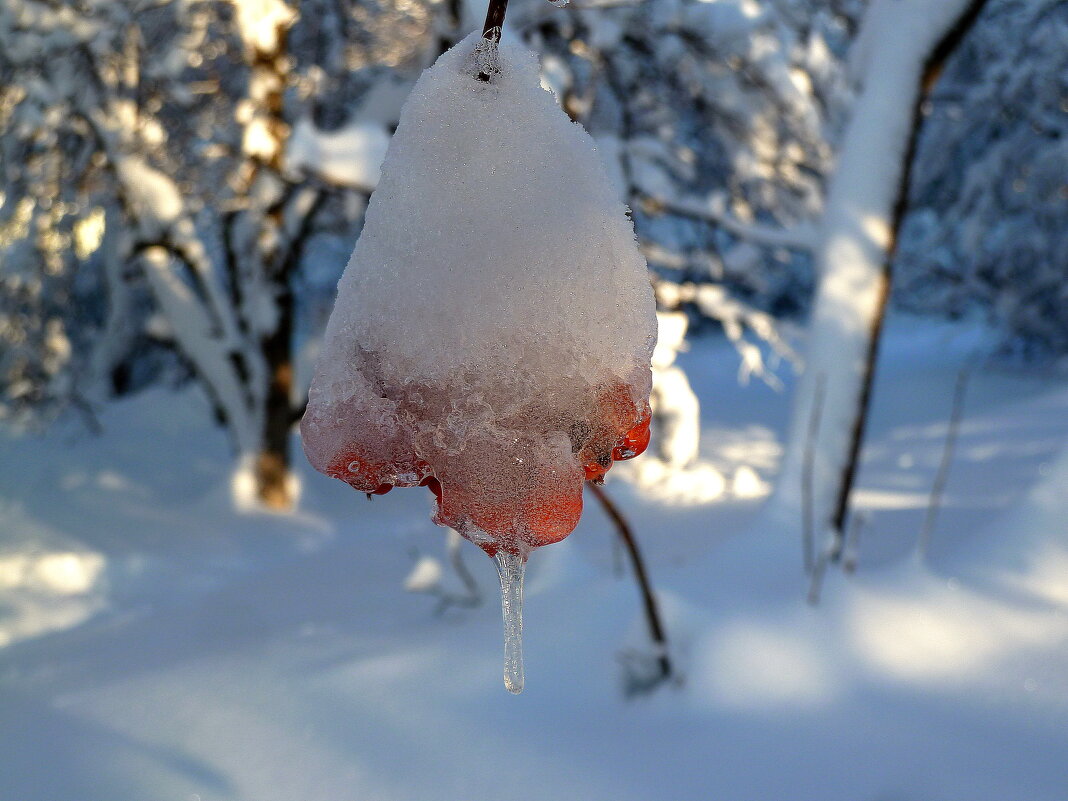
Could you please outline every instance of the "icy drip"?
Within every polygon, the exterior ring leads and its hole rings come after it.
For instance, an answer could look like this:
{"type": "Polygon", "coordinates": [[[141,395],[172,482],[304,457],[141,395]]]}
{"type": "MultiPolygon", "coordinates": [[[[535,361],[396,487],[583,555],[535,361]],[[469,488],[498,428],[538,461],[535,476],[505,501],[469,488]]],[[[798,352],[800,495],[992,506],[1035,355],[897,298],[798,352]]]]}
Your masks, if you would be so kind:
{"type": "Polygon", "coordinates": [[[509,692],[516,694],[521,693],[525,684],[523,664],[522,641],[522,618],[523,584],[526,560],[526,553],[512,553],[499,549],[494,557],[500,580],[504,634],[504,683],[509,692]]]}

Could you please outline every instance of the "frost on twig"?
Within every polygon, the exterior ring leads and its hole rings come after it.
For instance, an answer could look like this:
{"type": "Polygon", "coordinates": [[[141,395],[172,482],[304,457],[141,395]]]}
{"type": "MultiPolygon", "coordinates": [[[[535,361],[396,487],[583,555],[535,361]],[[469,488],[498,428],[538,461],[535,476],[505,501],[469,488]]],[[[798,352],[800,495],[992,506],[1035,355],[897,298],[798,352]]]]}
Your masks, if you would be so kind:
{"type": "Polygon", "coordinates": [[[471,64],[471,71],[482,81],[490,81],[492,77],[500,74],[500,59],[498,45],[501,33],[500,27],[493,29],[493,36],[484,35],[476,44],[470,56],[471,64]]]}
{"type": "Polygon", "coordinates": [[[815,444],[818,439],[826,384],[826,375],[817,376],[816,392],[809,421],[801,477],[802,531],[803,563],[806,574],[812,574],[815,568],[814,495],[815,444]]]}
{"type": "Polygon", "coordinates": [[[854,514],[851,521],[850,530],[846,540],[842,556],[842,569],[845,574],[852,574],[856,572],[859,560],[861,534],[864,528],[868,526],[871,521],[871,514],[866,511],[859,511],[854,514]]]}

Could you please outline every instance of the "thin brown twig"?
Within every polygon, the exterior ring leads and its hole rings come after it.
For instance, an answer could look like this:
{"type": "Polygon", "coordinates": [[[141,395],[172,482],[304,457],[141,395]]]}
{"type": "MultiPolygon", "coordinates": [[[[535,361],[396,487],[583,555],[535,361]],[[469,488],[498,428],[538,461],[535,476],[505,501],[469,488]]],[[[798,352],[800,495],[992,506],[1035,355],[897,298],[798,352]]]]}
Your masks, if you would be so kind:
{"type": "Polygon", "coordinates": [[[960,425],[963,416],[966,391],[970,373],[969,369],[964,369],[958,374],[941,462],[933,484],[929,503],[918,543],[918,555],[921,561],[926,558],[940,509],[951,466],[960,425]]]}
{"type": "Polygon", "coordinates": [[[483,32],[483,38],[499,42],[501,37],[505,16],[507,10],[508,0],[490,0],[484,25],[483,32]]]}
{"type": "Polygon", "coordinates": [[[826,382],[826,375],[821,373],[818,377],[810,416],[801,475],[801,484],[803,559],[805,574],[811,574],[815,568],[814,491],[815,447],[818,437],[825,396],[826,382]]]}
{"type": "Polygon", "coordinates": [[[607,494],[603,487],[593,482],[587,482],[588,487],[615,525],[618,533],[630,557],[641,593],[646,617],[651,636],[658,650],[657,659],[663,679],[670,677],[673,671],[668,653],[668,647],[665,631],[638,546],[631,527],[616,505],[607,494]]]}

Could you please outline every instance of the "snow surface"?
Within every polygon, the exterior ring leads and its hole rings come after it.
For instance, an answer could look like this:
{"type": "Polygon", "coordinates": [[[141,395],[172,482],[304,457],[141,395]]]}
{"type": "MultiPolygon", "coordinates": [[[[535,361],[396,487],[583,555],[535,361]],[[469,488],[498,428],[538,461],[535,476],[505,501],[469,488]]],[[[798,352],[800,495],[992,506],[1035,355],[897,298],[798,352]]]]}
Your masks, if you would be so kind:
{"type": "MultiPolygon", "coordinates": [[[[684,681],[628,701],[622,692],[620,656],[649,651],[633,580],[613,574],[611,526],[593,504],[573,537],[532,554],[526,596],[527,690],[517,698],[501,690],[496,577],[491,563],[465,541],[467,564],[482,585],[483,606],[435,614],[436,599],[404,592],[401,584],[422,555],[445,557],[441,535],[427,522],[428,496],[396,492],[370,503],[305,466],[303,510],[289,516],[235,513],[226,485],[232,461],[225,432],[209,426],[210,406],[194,389],[174,396],[155,390],[102,410],[103,436],[63,426],[42,437],[0,438],[0,532],[5,566],[65,553],[43,573],[22,568],[0,588],[0,630],[22,632],[0,651],[0,798],[18,801],[169,799],[211,801],[461,801],[499,797],[505,776],[514,800],[721,801],[1063,801],[1068,780],[1068,537],[1068,387],[1063,377],[979,368],[972,377],[955,460],[926,566],[912,556],[941,451],[956,374],[982,337],[960,326],[891,319],[877,383],[870,441],[858,486],[866,515],[856,575],[829,574],[820,607],[806,606],[799,544],[768,523],[755,504],[724,495],[701,506],[678,506],[634,490],[611,472],[607,488],[638,531],[684,681]],[[51,612],[75,604],[81,613],[62,620],[51,612]]],[[[788,414],[788,398],[761,385],[737,386],[737,354],[724,339],[700,339],[676,361],[690,375],[704,412],[701,456],[729,476],[748,465],[765,483],[773,478],[788,414]]]]}
{"type": "Polygon", "coordinates": [[[311,464],[368,492],[383,484],[412,486],[434,475],[442,493],[438,519],[473,537],[485,534],[510,548],[558,539],[575,528],[586,462],[607,458],[641,416],[651,385],[649,362],[656,336],[654,300],[632,226],[588,133],[569,120],[540,82],[536,57],[520,45],[503,43],[490,81],[476,80],[475,33],[443,55],[417,82],[404,108],[367,211],[364,229],[339,286],[301,428],[311,464]]]}

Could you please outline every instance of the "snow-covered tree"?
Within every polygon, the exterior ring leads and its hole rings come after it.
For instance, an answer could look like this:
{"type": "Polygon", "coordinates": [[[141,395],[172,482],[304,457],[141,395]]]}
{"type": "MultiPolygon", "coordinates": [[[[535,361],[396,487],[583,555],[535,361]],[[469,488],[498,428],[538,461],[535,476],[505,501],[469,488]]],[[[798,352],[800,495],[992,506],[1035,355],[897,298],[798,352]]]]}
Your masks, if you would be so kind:
{"type": "Polygon", "coordinates": [[[797,520],[803,513],[814,532],[832,532],[831,557],[838,557],[843,547],[849,497],[863,438],[877,346],[891,282],[890,269],[919,121],[918,108],[926,79],[932,79],[933,57],[963,25],[970,25],[983,5],[983,0],[955,0],[934,5],[918,0],[874,0],[866,13],[852,53],[851,64],[856,91],[827,194],[826,208],[820,220],[816,260],[818,284],[807,337],[804,372],[795,395],[791,424],[777,490],[780,511],[797,520]]]}
{"type": "Polygon", "coordinates": [[[1053,1],[991,0],[981,22],[949,61],[929,102],[917,158],[914,183],[896,265],[900,275],[896,296],[909,309],[959,316],[976,307],[990,312],[1019,350],[1068,351],[1068,227],[1064,224],[1068,203],[1068,5],[1053,1]]]}
{"type": "Polygon", "coordinates": [[[294,284],[309,238],[320,229],[351,228],[373,183],[389,133],[378,119],[356,120],[348,136],[326,135],[318,125],[346,120],[316,118],[317,101],[329,96],[337,107],[363,90],[353,70],[364,63],[421,64],[422,46],[433,17],[416,2],[400,9],[306,2],[304,29],[297,9],[279,0],[235,0],[231,2],[57,2],[14,0],[0,8],[0,54],[3,175],[0,239],[5,268],[0,314],[5,409],[71,395],[75,388],[94,396],[103,380],[136,359],[132,344],[147,331],[176,348],[210,396],[263,503],[284,508],[292,499],[287,479],[289,431],[304,400],[294,381],[293,357],[297,303],[294,284]],[[304,43],[299,57],[289,47],[291,37],[304,43]],[[72,299],[81,299],[86,310],[71,309],[72,299]],[[365,37],[351,35],[363,22],[365,37]]]}

